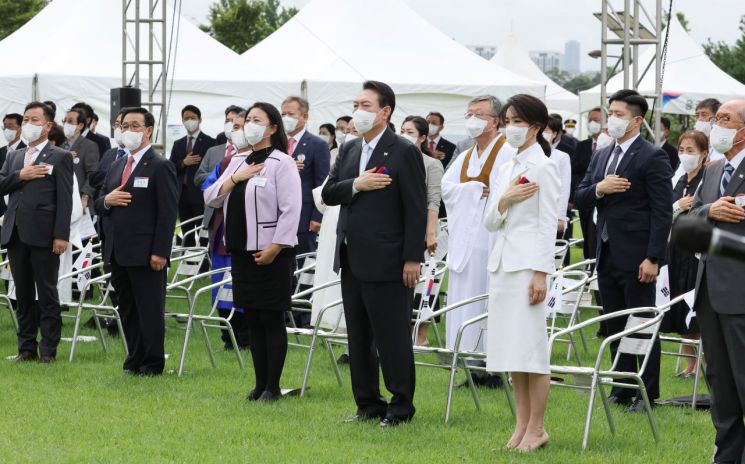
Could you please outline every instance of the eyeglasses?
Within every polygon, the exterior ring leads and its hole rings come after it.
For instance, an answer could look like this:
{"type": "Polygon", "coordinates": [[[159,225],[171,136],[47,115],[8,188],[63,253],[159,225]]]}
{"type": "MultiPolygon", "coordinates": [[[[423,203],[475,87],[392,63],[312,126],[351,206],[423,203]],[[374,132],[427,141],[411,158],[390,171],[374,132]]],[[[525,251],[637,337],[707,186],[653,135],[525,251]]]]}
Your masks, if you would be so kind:
{"type": "Polygon", "coordinates": [[[125,123],[120,125],[120,129],[123,131],[131,130],[135,131],[139,131],[144,128],[146,127],[138,123],[132,124],[127,124],[125,123]]]}
{"type": "Polygon", "coordinates": [[[476,116],[477,118],[492,117],[497,117],[497,115],[486,113],[474,113],[468,112],[464,114],[465,119],[469,119],[473,116],[476,116]]]}
{"type": "Polygon", "coordinates": [[[715,123],[719,123],[722,122],[727,123],[734,122],[742,124],[744,124],[743,121],[739,120],[733,120],[730,115],[724,115],[720,116],[718,115],[713,118],[713,119],[715,123]]]}

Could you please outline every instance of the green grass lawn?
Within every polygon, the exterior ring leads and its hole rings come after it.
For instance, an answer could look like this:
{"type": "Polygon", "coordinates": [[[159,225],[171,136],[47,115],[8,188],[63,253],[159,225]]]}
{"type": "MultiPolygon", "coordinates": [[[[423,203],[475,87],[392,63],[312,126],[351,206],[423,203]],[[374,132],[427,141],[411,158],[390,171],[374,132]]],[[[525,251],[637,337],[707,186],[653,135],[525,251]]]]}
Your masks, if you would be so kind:
{"type": "MultiPolygon", "coordinates": [[[[645,416],[614,410],[618,433],[612,437],[598,404],[588,452],[581,453],[579,448],[588,398],[570,390],[552,388],[546,421],[551,440],[547,449],[527,456],[501,449],[510,435],[513,420],[502,391],[481,391],[483,411],[476,411],[468,391],[457,390],[450,424],[443,424],[448,372],[429,368],[417,368],[416,416],[412,423],[390,430],[380,430],[376,424],[343,424],[342,420],[355,412],[347,368],[342,368],[344,384],[339,388],[325,352],[318,350],[310,380],[311,389],[304,398],[289,398],[274,404],[249,403],[244,399],[254,380],[248,354],[246,371],[240,370],[232,352],[218,352],[218,368],[211,367],[200,332],[194,334],[187,359],[187,372],[181,379],[172,373],[156,378],[138,378],[122,374],[123,351],[117,339],[109,339],[110,353],[103,353],[99,343],[80,343],[74,363],[68,364],[69,343],[61,343],[58,363],[48,366],[0,361],[0,463],[27,462],[82,463],[150,462],[291,463],[403,462],[630,463],[705,463],[711,456],[713,432],[708,413],[670,407],[658,407],[656,414],[662,437],[655,445],[645,416]]],[[[662,377],[662,398],[690,394],[693,381],[674,378],[674,358],[664,357],[662,377]]],[[[283,376],[283,388],[300,386],[307,351],[291,347],[283,376]]],[[[0,307],[0,353],[4,357],[16,353],[16,342],[8,312],[0,307]]],[[[183,334],[176,323],[168,323],[166,351],[172,355],[165,366],[168,371],[176,370],[183,334]]],[[[71,320],[65,319],[64,336],[71,336],[71,320]]],[[[218,332],[211,333],[214,346],[221,346],[218,332]]],[[[169,302],[169,309],[185,309],[178,303],[169,302]]],[[[590,350],[596,349],[599,341],[591,339],[590,350]]],[[[95,335],[94,331],[85,330],[84,335],[95,335]]]]}

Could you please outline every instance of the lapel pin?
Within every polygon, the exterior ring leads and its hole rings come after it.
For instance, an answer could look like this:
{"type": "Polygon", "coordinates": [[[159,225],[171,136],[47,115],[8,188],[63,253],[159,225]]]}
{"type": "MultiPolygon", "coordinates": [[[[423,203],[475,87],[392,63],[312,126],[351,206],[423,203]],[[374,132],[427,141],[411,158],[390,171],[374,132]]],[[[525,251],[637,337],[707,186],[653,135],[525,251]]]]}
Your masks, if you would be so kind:
{"type": "Polygon", "coordinates": [[[745,178],[745,174],[740,174],[739,177],[741,179],[745,178]]]}
{"type": "Polygon", "coordinates": [[[388,155],[387,151],[386,153],[385,151],[383,155],[385,156],[383,157],[385,157],[389,156],[388,155]]]}

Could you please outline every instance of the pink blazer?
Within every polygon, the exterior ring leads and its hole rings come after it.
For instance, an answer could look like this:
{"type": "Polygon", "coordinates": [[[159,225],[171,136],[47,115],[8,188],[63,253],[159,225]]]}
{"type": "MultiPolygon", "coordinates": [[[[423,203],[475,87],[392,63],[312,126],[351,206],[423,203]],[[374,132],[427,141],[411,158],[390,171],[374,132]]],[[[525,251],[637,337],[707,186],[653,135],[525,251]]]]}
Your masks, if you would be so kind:
{"type": "MultiPolygon", "coordinates": [[[[246,251],[264,250],[272,244],[293,247],[297,244],[297,232],[302,204],[302,196],[300,176],[293,158],[277,149],[265,160],[265,173],[259,177],[267,178],[264,187],[249,182],[245,190],[245,203],[247,238],[246,251]]],[[[220,178],[204,192],[204,200],[207,205],[215,208],[222,207],[225,219],[227,222],[227,206],[230,193],[224,194],[219,193],[222,186],[241,166],[250,152],[234,156],[230,163],[220,178]]]]}

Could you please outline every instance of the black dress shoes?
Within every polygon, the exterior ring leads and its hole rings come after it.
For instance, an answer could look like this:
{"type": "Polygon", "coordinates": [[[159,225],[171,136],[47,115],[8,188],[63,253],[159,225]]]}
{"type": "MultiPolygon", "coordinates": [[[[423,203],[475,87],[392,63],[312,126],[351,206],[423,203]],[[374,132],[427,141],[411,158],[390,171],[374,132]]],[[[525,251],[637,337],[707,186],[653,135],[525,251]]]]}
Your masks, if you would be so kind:
{"type": "Polygon", "coordinates": [[[620,397],[616,395],[609,395],[608,400],[609,404],[614,404],[622,406],[629,406],[633,403],[632,402],[631,398],[628,398],[620,397]]]}
{"type": "Polygon", "coordinates": [[[382,421],[385,417],[385,412],[378,414],[366,414],[359,412],[358,413],[345,419],[343,422],[346,423],[362,422],[375,421],[382,421]]]}
{"type": "Polygon", "coordinates": [[[408,423],[411,419],[410,417],[406,418],[390,417],[386,417],[380,421],[379,426],[382,428],[391,428],[396,427],[404,423],[408,423]]]}
{"type": "Polygon", "coordinates": [[[54,363],[56,359],[55,356],[46,355],[42,355],[39,359],[39,363],[42,364],[50,364],[54,363]]]}
{"type": "Polygon", "coordinates": [[[342,353],[337,360],[337,364],[344,365],[348,365],[349,363],[349,355],[345,353],[342,353]]]}
{"type": "MultiPolygon", "coordinates": [[[[646,408],[643,399],[637,399],[627,408],[627,412],[636,413],[646,413],[646,408]]],[[[652,409],[653,409],[657,406],[652,400],[650,404],[652,409]]]]}
{"type": "Polygon", "coordinates": [[[272,392],[268,390],[264,390],[258,398],[257,401],[264,402],[275,402],[281,399],[282,395],[280,391],[276,392],[272,392]]]}
{"type": "Polygon", "coordinates": [[[33,361],[35,361],[38,357],[36,353],[28,351],[23,351],[18,354],[13,360],[14,362],[19,363],[33,361]]]}
{"type": "Polygon", "coordinates": [[[252,389],[247,395],[246,399],[249,401],[257,401],[261,396],[263,392],[256,389],[252,389]]]}

